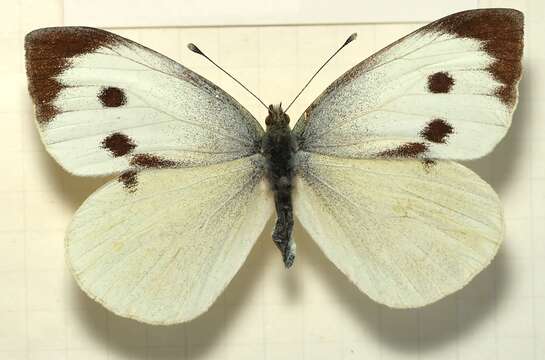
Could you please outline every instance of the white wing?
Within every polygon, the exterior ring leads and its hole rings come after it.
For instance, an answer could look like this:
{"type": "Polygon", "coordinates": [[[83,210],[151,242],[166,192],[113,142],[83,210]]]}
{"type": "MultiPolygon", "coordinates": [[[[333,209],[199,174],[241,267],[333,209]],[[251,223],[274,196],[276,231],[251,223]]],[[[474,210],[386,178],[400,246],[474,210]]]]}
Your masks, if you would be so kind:
{"type": "Polygon", "coordinates": [[[508,130],[517,99],[517,86],[521,73],[521,60],[523,45],[523,14],[513,9],[480,9],[454,14],[429,24],[396,42],[351,69],[326,89],[304,113],[294,128],[294,132],[299,138],[300,150],[354,158],[408,158],[469,159],[484,156],[499,142],[508,130]]]}
{"type": "Polygon", "coordinates": [[[102,30],[82,27],[43,28],[32,32],[25,39],[27,73],[30,93],[36,106],[36,115],[42,139],[48,151],[67,171],[79,175],[98,175],[119,172],[131,167],[180,167],[215,163],[239,158],[256,153],[257,145],[263,130],[256,120],[230,96],[210,82],[168,58],[132,41],[102,30]]]}
{"type": "Polygon", "coordinates": [[[299,171],[294,202],[295,213],[305,228],[319,245],[327,257],[363,291],[376,301],[397,308],[417,307],[431,303],[461,288],[491,262],[503,237],[503,219],[499,199],[490,186],[468,169],[454,162],[440,161],[431,166],[416,160],[370,160],[346,159],[302,152],[298,154],[299,171]]]}
{"type": "Polygon", "coordinates": [[[119,181],[111,181],[89,197],[76,213],[67,233],[66,246],[68,262],[79,285],[88,295],[119,315],[154,324],[171,324],[189,320],[205,311],[214,301],[239,269],[272,212],[273,204],[268,188],[263,185],[263,164],[261,154],[226,163],[181,169],[143,170],[138,176],[138,192],[127,192],[119,181]]]}

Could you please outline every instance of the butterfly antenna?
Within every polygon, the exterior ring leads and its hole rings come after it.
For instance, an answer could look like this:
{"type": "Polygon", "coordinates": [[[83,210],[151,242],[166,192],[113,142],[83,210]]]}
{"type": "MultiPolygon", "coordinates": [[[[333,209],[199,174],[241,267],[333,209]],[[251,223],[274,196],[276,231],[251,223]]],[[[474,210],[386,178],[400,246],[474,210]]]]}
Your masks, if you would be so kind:
{"type": "Polygon", "coordinates": [[[305,85],[290,103],[286,109],[285,112],[289,111],[288,110],[301,94],[308,86],[320,71],[329,63],[331,59],[337,55],[344,47],[353,41],[357,38],[357,33],[352,33],[347,39],[341,47],[330,56],[308,81],[305,85]]]}
{"type": "Polygon", "coordinates": [[[195,44],[191,43],[190,42],[187,46],[189,50],[193,52],[202,56],[212,63],[215,66],[227,75],[242,87],[255,98],[268,110],[270,110],[269,109],[264,102],[251,91],[243,84],[229,73],[220,66],[217,64],[212,60],[198,48],[195,44]]]}

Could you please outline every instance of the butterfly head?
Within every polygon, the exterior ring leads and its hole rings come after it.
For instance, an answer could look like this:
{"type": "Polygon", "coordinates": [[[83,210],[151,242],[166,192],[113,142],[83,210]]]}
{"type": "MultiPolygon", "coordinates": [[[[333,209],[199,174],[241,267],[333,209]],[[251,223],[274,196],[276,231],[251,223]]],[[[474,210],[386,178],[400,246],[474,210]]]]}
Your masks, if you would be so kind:
{"type": "Polygon", "coordinates": [[[269,105],[268,110],[268,114],[265,120],[267,127],[275,126],[279,126],[284,127],[288,125],[290,121],[289,117],[282,108],[282,104],[281,103],[277,105],[269,105]]]}

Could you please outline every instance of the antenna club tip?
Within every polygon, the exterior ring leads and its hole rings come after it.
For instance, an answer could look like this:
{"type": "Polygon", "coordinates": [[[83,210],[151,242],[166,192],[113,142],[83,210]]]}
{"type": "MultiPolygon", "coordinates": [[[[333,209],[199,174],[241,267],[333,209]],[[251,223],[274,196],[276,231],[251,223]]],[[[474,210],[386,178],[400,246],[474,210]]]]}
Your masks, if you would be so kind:
{"type": "Polygon", "coordinates": [[[357,37],[357,33],[352,33],[347,39],[344,45],[346,45],[351,42],[355,40],[357,37]]]}
{"type": "Polygon", "coordinates": [[[194,44],[192,43],[188,43],[187,46],[189,50],[193,52],[198,54],[203,55],[202,51],[194,44]]]}

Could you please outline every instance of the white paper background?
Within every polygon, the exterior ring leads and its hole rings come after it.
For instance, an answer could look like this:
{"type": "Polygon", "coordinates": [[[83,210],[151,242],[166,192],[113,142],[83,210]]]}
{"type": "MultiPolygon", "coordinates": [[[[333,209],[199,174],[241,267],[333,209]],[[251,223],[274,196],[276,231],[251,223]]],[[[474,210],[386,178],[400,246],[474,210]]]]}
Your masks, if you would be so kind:
{"type": "Polygon", "coordinates": [[[409,1],[389,0],[297,0],[231,0],[227,1],[195,0],[156,0],[152,1],[146,0],[64,0],[64,20],[66,25],[86,25],[100,27],[149,27],[241,25],[258,25],[309,24],[402,22],[430,21],[450,13],[478,6],[478,0],[413,0],[409,1]]]}
{"type": "MultiPolygon", "coordinates": [[[[22,40],[25,33],[38,27],[63,24],[63,1],[2,0],[0,15],[0,263],[0,359],[60,360],[153,359],[294,359],[359,359],[508,360],[545,359],[545,71],[545,3],[539,0],[480,1],[480,7],[503,6],[518,8],[526,12],[526,46],[520,102],[511,130],[491,156],[467,164],[497,189],[505,208],[507,236],[496,260],[466,288],[436,304],[417,310],[392,310],[371,301],[354,287],[329,263],[299,225],[296,229],[298,256],[296,267],[286,273],[270,237],[269,224],[243,268],[209,312],[190,323],[169,327],[148,326],[114,316],[80,292],[65,268],[63,245],[64,231],[78,205],[105,180],[76,178],[64,173],[44,151],[32,120],[32,106],[26,90],[22,40]]],[[[293,119],[334,79],[361,59],[421,25],[420,23],[363,25],[128,29],[115,31],[153,48],[185,64],[220,85],[262,120],[265,114],[256,101],[225,76],[184,47],[189,40],[196,43],[260,95],[267,102],[288,101],[322,61],[349,34],[357,30],[359,39],[342,52],[323,72],[290,111],[293,119]]],[[[405,0],[407,12],[420,11],[405,0]]]]}

